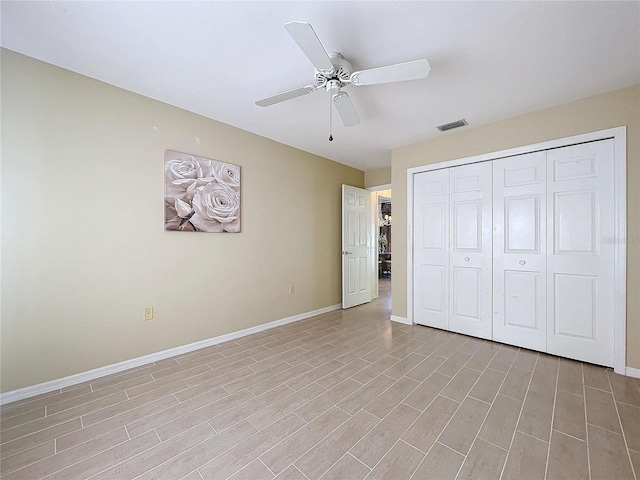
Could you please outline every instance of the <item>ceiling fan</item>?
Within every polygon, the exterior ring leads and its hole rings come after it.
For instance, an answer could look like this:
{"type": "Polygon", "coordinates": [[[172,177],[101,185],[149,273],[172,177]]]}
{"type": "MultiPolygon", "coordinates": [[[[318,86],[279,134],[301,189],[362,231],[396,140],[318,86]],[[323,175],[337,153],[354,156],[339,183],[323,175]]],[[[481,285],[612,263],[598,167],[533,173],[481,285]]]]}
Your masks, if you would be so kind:
{"type": "Polygon", "coordinates": [[[424,59],[354,72],[350,63],[338,52],[327,52],[309,23],[293,21],[285,24],[285,28],[307,57],[315,68],[315,84],[304,86],[262,99],[254,103],[261,107],[265,107],[324,89],[329,92],[336,108],[345,126],[350,127],[360,123],[360,119],[349,96],[341,89],[349,85],[362,86],[425,78],[429,75],[430,67],[428,60],[424,59]]]}

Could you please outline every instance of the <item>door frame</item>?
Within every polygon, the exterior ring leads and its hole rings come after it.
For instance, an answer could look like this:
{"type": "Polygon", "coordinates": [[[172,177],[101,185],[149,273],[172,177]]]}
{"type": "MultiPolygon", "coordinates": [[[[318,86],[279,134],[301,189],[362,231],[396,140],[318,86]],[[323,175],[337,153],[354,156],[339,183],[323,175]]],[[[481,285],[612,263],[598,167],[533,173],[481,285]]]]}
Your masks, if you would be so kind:
{"type": "Polygon", "coordinates": [[[605,139],[614,139],[614,230],[615,234],[614,245],[614,372],[627,375],[626,356],[626,274],[627,246],[625,241],[627,233],[627,178],[626,126],[613,128],[587,133],[484,154],[476,155],[407,169],[407,319],[409,324],[414,324],[413,313],[414,304],[413,291],[413,205],[414,187],[413,176],[419,173],[462,165],[494,160],[500,158],[514,156],[605,139]]]}
{"type": "Polygon", "coordinates": [[[371,224],[372,246],[371,278],[372,292],[372,299],[379,297],[378,284],[378,252],[379,230],[377,222],[378,208],[378,192],[388,190],[392,190],[392,184],[384,184],[365,188],[371,192],[371,204],[372,220],[371,224]]]}

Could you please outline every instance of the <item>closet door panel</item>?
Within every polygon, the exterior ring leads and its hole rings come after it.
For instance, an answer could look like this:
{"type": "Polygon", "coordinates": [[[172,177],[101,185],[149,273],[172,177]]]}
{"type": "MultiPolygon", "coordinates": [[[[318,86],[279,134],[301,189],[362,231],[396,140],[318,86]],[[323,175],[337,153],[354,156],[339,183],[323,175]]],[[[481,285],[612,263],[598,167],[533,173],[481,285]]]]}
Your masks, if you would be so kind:
{"type": "Polygon", "coordinates": [[[449,188],[449,170],[444,169],[414,175],[414,287],[414,321],[419,324],[444,329],[449,329],[449,221],[450,211],[449,188]]]}
{"type": "Polygon", "coordinates": [[[492,310],[492,280],[491,276],[492,240],[491,236],[492,224],[492,170],[491,161],[451,168],[450,175],[451,220],[450,287],[450,330],[460,333],[490,339],[492,334],[491,314],[492,310]]]}
{"type": "Polygon", "coordinates": [[[494,182],[493,191],[494,238],[493,247],[493,296],[494,300],[493,323],[493,340],[546,352],[546,152],[537,152],[531,154],[516,156],[493,161],[494,182]]]}
{"type": "Polygon", "coordinates": [[[547,155],[548,199],[548,267],[547,271],[548,317],[547,325],[548,339],[548,352],[606,366],[614,366],[613,318],[614,285],[614,153],[613,140],[604,140],[551,150],[547,155]]]}

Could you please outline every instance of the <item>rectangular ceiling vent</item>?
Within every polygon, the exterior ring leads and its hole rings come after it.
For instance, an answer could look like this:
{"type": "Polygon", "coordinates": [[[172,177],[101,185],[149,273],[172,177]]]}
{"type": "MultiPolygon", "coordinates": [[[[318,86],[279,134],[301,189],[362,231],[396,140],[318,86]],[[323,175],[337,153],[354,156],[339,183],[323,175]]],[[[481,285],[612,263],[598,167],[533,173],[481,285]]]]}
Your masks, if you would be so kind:
{"type": "Polygon", "coordinates": [[[438,126],[436,127],[441,131],[446,131],[468,125],[467,121],[465,119],[461,119],[461,120],[456,121],[438,126]]]}

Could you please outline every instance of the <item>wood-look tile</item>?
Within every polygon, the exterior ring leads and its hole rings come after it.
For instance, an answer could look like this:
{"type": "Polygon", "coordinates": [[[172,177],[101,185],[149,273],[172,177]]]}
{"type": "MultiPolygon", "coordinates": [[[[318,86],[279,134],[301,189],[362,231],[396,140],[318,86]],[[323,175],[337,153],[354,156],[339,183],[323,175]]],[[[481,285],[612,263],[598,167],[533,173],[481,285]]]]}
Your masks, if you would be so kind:
{"type": "MultiPolygon", "coordinates": [[[[244,361],[234,362],[233,366],[229,366],[221,367],[185,380],[189,388],[179,393],[183,395],[199,386],[201,390],[205,387],[208,389],[216,388],[229,382],[257,372],[248,366],[256,362],[250,359],[244,359],[244,361]]],[[[189,398],[196,395],[189,395],[189,398]]]]}
{"type": "Polygon", "coordinates": [[[639,407],[640,407],[640,389],[633,378],[624,376],[617,374],[610,370],[608,374],[614,397],[616,401],[639,407]]]}
{"type": "Polygon", "coordinates": [[[353,378],[353,375],[367,367],[370,363],[358,358],[343,366],[315,382],[326,389],[332,388],[340,383],[349,377],[353,378]]]}
{"type": "Polygon", "coordinates": [[[537,362],[536,367],[542,366],[548,368],[557,372],[559,364],[559,357],[552,355],[544,353],[539,353],[537,362]]]}
{"type": "Polygon", "coordinates": [[[292,465],[281,473],[276,476],[276,480],[308,480],[308,478],[293,465],[292,465]]]}
{"type": "MultiPolygon", "coordinates": [[[[212,427],[205,423],[202,423],[193,427],[189,430],[163,443],[158,442],[151,447],[138,454],[124,459],[116,465],[109,468],[103,468],[95,478],[102,480],[114,479],[135,478],[169,459],[207,439],[215,436],[215,432],[212,427]]],[[[152,434],[158,438],[154,431],[150,431],[129,441],[136,441],[139,439],[147,439],[152,434]]],[[[187,473],[195,469],[190,469],[187,473]]]]}
{"type": "Polygon", "coordinates": [[[513,436],[523,404],[523,402],[510,397],[498,394],[490,409],[485,421],[478,435],[481,438],[506,450],[510,447],[513,436]]]}
{"type": "Polygon", "coordinates": [[[304,363],[300,365],[308,365],[307,371],[297,375],[291,375],[286,382],[287,385],[295,390],[299,390],[334,372],[344,366],[344,364],[336,360],[332,360],[317,367],[312,367],[311,365],[304,363]]]}
{"type": "Polygon", "coordinates": [[[470,396],[488,403],[492,403],[504,380],[506,375],[504,372],[488,368],[482,374],[475,385],[469,393],[470,396]]]}
{"type": "Polygon", "coordinates": [[[351,394],[337,403],[337,406],[352,415],[362,408],[381,393],[392,385],[395,381],[394,379],[383,374],[382,374],[377,377],[363,386],[361,386],[351,394]]]}
{"type": "Polygon", "coordinates": [[[249,416],[291,395],[296,391],[282,384],[261,395],[248,400],[233,408],[211,418],[207,421],[218,433],[245,419],[249,416]]]}
{"type": "Polygon", "coordinates": [[[304,405],[298,408],[294,412],[305,421],[309,422],[335,405],[356,391],[361,387],[360,383],[348,378],[333,388],[322,393],[304,405]]]}
{"type": "Polygon", "coordinates": [[[115,416],[103,421],[83,428],[65,435],[59,436],[56,440],[56,447],[58,452],[60,452],[98,437],[118,428],[126,426],[136,421],[153,415],[178,403],[173,397],[163,397],[153,402],[149,403],[115,416]]]}
{"type": "Polygon", "coordinates": [[[444,362],[436,369],[436,373],[437,373],[451,377],[455,376],[469,360],[472,356],[468,354],[461,352],[455,352],[444,362]]]}
{"type": "MultiPolygon", "coordinates": [[[[245,467],[240,470],[230,477],[228,480],[269,480],[274,478],[273,473],[259,460],[254,460],[245,467]]],[[[199,476],[200,480],[203,477],[199,476]]]]}
{"type": "Polygon", "coordinates": [[[421,412],[406,405],[400,404],[386,417],[360,440],[350,451],[353,456],[372,469],[391,448],[404,434],[407,430],[420,415],[421,412]]]}
{"type": "Polygon", "coordinates": [[[547,480],[584,479],[589,479],[589,468],[587,452],[587,443],[574,438],[557,431],[552,432],[546,476],[547,480]]]}
{"type": "Polygon", "coordinates": [[[547,454],[549,446],[547,443],[516,431],[512,447],[509,451],[503,473],[501,479],[508,480],[520,480],[524,478],[532,480],[544,480],[547,460],[547,454]]]}
{"type": "Polygon", "coordinates": [[[489,364],[488,367],[505,373],[508,372],[516,357],[518,351],[510,348],[506,348],[503,345],[498,351],[489,364]]]}
{"type": "Polygon", "coordinates": [[[632,465],[636,474],[637,478],[640,474],[640,451],[629,450],[629,453],[632,465]]]}
{"type": "Polygon", "coordinates": [[[311,384],[273,404],[264,409],[257,412],[249,416],[247,420],[259,430],[260,430],[273,423],[306,403],[326,390],[316,384],[311,384]]]}
{"type": "Polygon", "coordinates": [[[299,366],[294,367],[285,362],[283,362],[272,367],[253,374],[238,380],[229,382],[224,384],[224,388],[231,393],[237,392],[238,391],[255,385],[266,380],[267,382],[267,389],[273,388],[271,385],[275,386],[271,378],[275,375],[288,371],[294,371],[298,372],[299,366]]]}
{"type": "Polygon", "coordinates": [[[313,449],[296,461],[294,465],[311,480],[316,480],[346,453],[370,430],[379,422],[378,418],[364,411],[360,411],[340,427],[328,436],[313,449]]]}
{"type": "Polygon", "coordinates": [[[403,440],[424,452],[428,451],[441,433],[453,415],[460,405],[456,402],[439,395],[407,431],[402,437],[403,440]]]}
{"type": "Polygon", "coordinates": [[[533,372],[538,358],[538,353],[530,350],[523,349],[521,348],[516,355],[512,366],[529,372],[533,372]]]}
{"type": "Polygon", "coordinates": [[[588,364],[583,364],[583,370],[584,382],[585,386],[586,386],[606,391],[611,391],[611,389],[607,373],[607,369],[601,367],[588,364]]]}
{"type": "Polygon", "coordinates": [[[526,395],[529,385],[533,370],[529,371],[512,366],[507,375],[499,391],[502,394],[518,400],[523,401],[526,395]]]}
{"type": "Polygon", "coordinates": [[[1,459],[34,447],[40,444],[56,438],[63,435],[79,430],[82,426],[80,418],[76,418],[66,422],[26,435],[11,441],[6,441],[3,435],[2,439],[3,443],[0,449],[1,459]]]}
{"type": "Polygon", "coordinates": [[[454,480],[456,477],[461,466],[464,461],[465,457],[457,452],[441,444],[436,442],[427,454],[423,461],[415,472],[412,478],[422,480],[454,480]]]}
{"type": "Polygon", "coordinates": [[[605,430],[593,425],[588,425],[588,449],[589,453],[591,478],[596,479],[628,479],[633,478],[633,473],[622,435],[605,430]]]}
{"type": "MultiPolygon", "coordinates": [[[[447,341],[443,343],[433,352],[434,354],[448,358],[461,348],[467,341],[467,337],[461,335],[459,336],[455,336],[451,338],[447,341]]],[[[469,355],[471,355],[476,352],[470,352],[469,355]]]]}
{"type": "Polygon", "coordinates": [[[465,398],[480,376],[482,374],[476,370],[463,367],[453,378],[441,392],[442,395],[458,402],[462,402],[465,398]]]}
{"type": "Polygon", "coordinates": [[[399,441],[375,467],[367,478],[371,480],[395,480],[401,478],[410,478],[424,458],[425,454],[403,441],[399,441]]]}
{"type": "Polygon", "coordinates": [[[407,377],[403,377],[395,383],[373,400],[365,406],[365,410],[382,419],[388,414],[406,397],[414,391],[419,384],[419,382],[407,377]]]}
{"type": "Polygon", "coordinates": [[[463,402],[446,427],[438,439],[439,442],[465,455],[467,454],[491,406],[468,396],[463,402]]]}
{"type": "Polygon", "coordinates": [[[158,435],[163,442],[167,439],[186,431],[194,425],[204,422],[217,415],[231,409],[255,396],[246,390],[242,390],[233,394],[181,416],[155,428],[158,435]]]}
{"type": "MultiPolygon", "coordinates": [[[[220,458],[221,454],[255,436],[255,428],[246,422],[242,422],[223,432],[213,436],[209,436],[205,439],[199,438],[178,449],[177,438],[185,438],[188,433],[179,436],[152,449],[144,455],[150,463],[143,465],[147,472],[136,478],[140,480],[180,478],[195,469],[199,469],[213,459],[220,458]]],[[[127,479],[136,476],[128,474],[127,479]]]]}
{"type": "Polygon", "coordinates": [[[455,477],[459,480],[467,479],[471,480],[486,479],[499,479],[508,453],[504,450],[481,439],[476,439],[463,464],[457,477],[455,477]]]}
{"type": "Polygon", "coordinates": [[[407,373],[406,376],[413,379],[421,382],[428,378],[438,368],[447,360],[447,358],[435,355],[430,355],[407,373]]]}
{"type": "Polygon", "coordinates": [[[372,380],[376,377],[381,373],[400,361],[396,357],[384,356],[379,359],[375,361],[362,370],[354,374],[351,378],[364,384],[372,380]]]}
{"type": "Polygon", "coordinates": [[[89,393],[92,391],[90,383],[65,392],[56,391],[46,393],[33,397],[3,405],[0,415],[2,419],[22,414],[39,408],[43,408],[52,403],[60,401],[89,393]]]}
{"type": "Polygon", "coordinates": [[[55,453],[55,440],[50,440],[46,442],[8,457],[2,459],[0,463],[0,476],[3,477],[9,473],[51,456],[55,453]]]}
{"type": "Polygon", "coordinates": [[[391,367],[384,371],[384,374],[397,380],[398,379],[405,375],[425,359],[425,357],[416,353],[412,353],[407,356],[391,367]]]}
{"type": "MultiPolygon", "coordinates": [[[[186,378],[210,371],[211,367],[204,363],[197,360],[196,361],[183,363],[157,372],[152,373],[152,377],[156,380],[173,376],[179,373],[181,377],[186,378]]],[[[211,359],[213,361],[225,358],[221,353],[215,353],[211,359]]]]}
{"type": "Polygon", "coordinates": [[[265,359],[255,363],[251,365],[251,368],[257,372],[261,371],[265,369],[270,368],[284,361],[287,361],[294,356],[300,355],[306,352],[303,348],[297,347],[265,359]]]}
{"type": "MultiPolygon", "coordinates": [[[[160,444],[160,441],[153,431],[115,446],[59,471],[46,480],[84,480],[105,471],[110,468],[113,473],[117,471],[118,465],[160,444]]],[[[104,478],[115,479],[119,477],[114,475],[103,477],[104,478]]]]}
{"type": "Polygon", "coordinates": [[[612,393],[607,392],[585,386],[585,394],[587,422],[612,432],[621,433],[621,430],[612,393]]]}
{"type": "Polygon", "coordinates": [[[0,431],[4,432],[5,430],[16,427],[21,425],[45,417],[45,407],[41,407],[36,409],[27,411],[23,413],[8,417],[0,420],[0,431]]]}
{"type": "Polygon", "coordinates": [[[81,445],[37,462],[3,477],[8,480],[44,478],[85,459],[92,452],[100,452],[127,441],[128,437],[123,427],[103,436],[81,445]]]}
{"type": "Polygon", "coordinates": [[[400,359],[404,358],[414,352],[422,346],[424,345],[424,342],[413,339],[406,343],[390,351],[388,355],[400,359]]]}
{"type": "Polygon", "coordinates": [[[554,400],[553,392],[545,391],[529,390],[521,413],[520,419],[517,426],[517,430],[544,441],[548,441],[550,434],[554,400]]]}
{"type": "Polygon", "coordinates": [[[559,365],[558,382],[557,386],[558,390],[581,396],[583,396],[583,387],[582,364],[572,360],[560,359],[559,365]]]}
{"type": "Polygon", "coordinates": [[[451,381],[450,377],[436,373],[434,373],[429,377],[410,395],[404,400],[404,403],[421,411],[425,410],[431,403],[442,391],[447,385],[451,381]]]}
{"type": "Polygon", "coordinates": [[[263,455],[260,458],[269,469],[277,475],[284,470],[328,435],[350,418],[348,414],[334,407],[318,417],[308,424],[304,426],[263,455]]]}
{"type": "Polygon", "coordinates": [[[586,440],[586,427],[584,401],[583,397],[562,391],[558,390],[556,394],[555,408],[553,422],[553,429],[565,433],[582,440],[586,440]]]}
{"type": "Polygon", "coordinates": [[[628,448],[633,450],[640,451],[640,407],[636,407],[621,402],[617,402],[618,410],[628,448]]]}
{"type": "Polygon", "coordinates": [[[488,342],[483,345],[473,354],[469,360],[465,365],[468,369],[469,368],[480,371],[484,371],[491,361],[497,352],[499,347],[491,342],[488,342]]]}
{"type": "Polygon", "coordinates": [[[347,479],[352,480],[362,480],[372,471],[349,454],[346,454],[337,462],[322,476],[322,480],[343,480],[347,479]]]}

